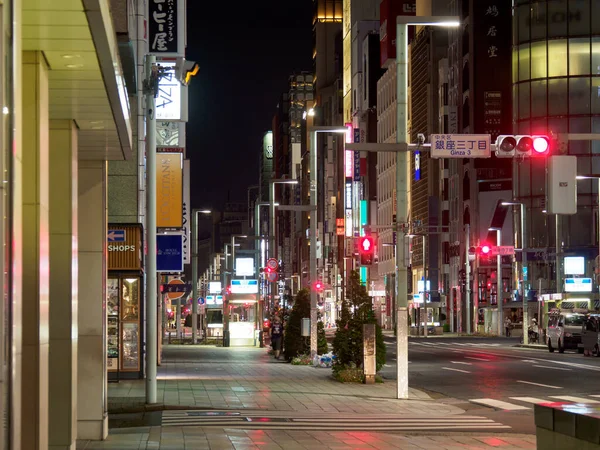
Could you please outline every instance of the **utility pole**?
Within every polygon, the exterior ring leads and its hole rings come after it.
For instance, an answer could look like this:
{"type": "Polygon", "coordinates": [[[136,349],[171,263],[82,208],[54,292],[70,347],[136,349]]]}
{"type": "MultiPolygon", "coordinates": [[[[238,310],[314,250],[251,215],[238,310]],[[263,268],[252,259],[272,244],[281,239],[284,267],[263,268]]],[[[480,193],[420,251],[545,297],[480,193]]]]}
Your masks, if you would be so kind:
{"type": "Polygon", "coordinates": [[[157,276],[156,256],[157,252],[156,223],[156,133],[155,97],[158,93],[159,72],[156,63],[156,56],[146,55],[145,68],[144,93],[146,97],[145,117],[146,123],[146,221],[147,248],[146,267],[146,404],[157,403],[157,276]]]}
{"type": "Polygon", "coordinates": [[[466,279],[465,283],[466,287],[465,291],[466,297],[466,333],[471,334],[472,325],[471,314],[471,293],[470,270],[469,250],[470,246],[470,225],[466,223],[465,228],[465,240],[466,244],[465,257],[465,279],[466,279]]]}

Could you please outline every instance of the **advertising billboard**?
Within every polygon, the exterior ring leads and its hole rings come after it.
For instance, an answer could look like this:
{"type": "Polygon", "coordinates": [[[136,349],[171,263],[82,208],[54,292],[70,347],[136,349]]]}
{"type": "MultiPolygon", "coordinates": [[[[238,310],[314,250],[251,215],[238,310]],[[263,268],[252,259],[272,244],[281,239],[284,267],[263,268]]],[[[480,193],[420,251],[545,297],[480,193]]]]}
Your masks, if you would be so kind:
{"type": "Polygon", "coordinates": [[[190,160],[183,160],[183,201],[182,205],[183,213],[182,223],[183,227],[182,230],[183,240],[184,264],[191,264],[191,214],[190,191],[190,160]]]}
{"type": "Polygon", "coordinates": [[[165,72],[161,77],[158,84],[158,93],[155,101],[156,105],[156,116],[157,122],[170,121],[187,121],[187,87],[182,85],[177,79],[175,72],[176,63],[171,61],[159,61],[159,66],[165,68],[165,72]]]}
{"type": "MultiPolygon", "coordinates": [[[[387,67],[395,62],[396,54],[396,17],[401,15],[416,16],[416,0],[382,0],[380,4],[380,59],[381,67],[387,67]]],[[[409,43],[414,33],[414,27],[409,27],[409,43]]]]}
{"type": "Polygon", "coordinates": [[[185,0],[148,0],[148,35],[149,53],[158,56],[184,56],[185,52],[185,0]]]}
{"type": "Polygon", "coordinates": [[[251,258],[245,257],[236,257],[235,266],[235,276],[253,276],[255,268],[254,267],[254,258],[250,257],[251,258]]]}
{"type": "Polygon", "coordinates": [[[175,153],[157,153],[156,187],[157,215],[156,219],[158,228],[182,228],[183,224],[183,155],[175,153]]]}
{"type": "Polygon", "coordinates": [[[138,224],[124,225],[126,224],[108,224],[107,236],[108,270],[142,270],[142,264],[143,246],[142,243],[142,226],[138,224]]]}
{"type": "Polygon", "coordinates": [[[181,234],[157,234],[157,256],[156,260],[157,268],[157,272],[166,272],[170,273],[177,272],[183,272],[183,238],[181,234]]]}

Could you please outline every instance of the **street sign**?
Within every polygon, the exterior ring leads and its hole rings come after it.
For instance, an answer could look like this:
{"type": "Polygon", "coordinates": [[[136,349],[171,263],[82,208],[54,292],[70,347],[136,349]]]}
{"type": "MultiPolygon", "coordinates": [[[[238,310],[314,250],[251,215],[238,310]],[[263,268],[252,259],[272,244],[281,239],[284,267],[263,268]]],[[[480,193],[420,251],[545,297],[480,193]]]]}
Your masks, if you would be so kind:
{"type": "Polygon", "coordinates": [[[435,134],[430,136],[431,148],[431,158],[491,158],[491,136],[487,134],[435,134]]]}
{"type": "Polygon", "coordinates": [[[274,270],[278,269],[279,264],[278,263],[277,259],[273,258],[271,258],[267,260],[267,267],[268,267],[274,270]]]}
{"type": "Polygon", "coordinates": [[[276,272],[268,272],[267,275],[267,280],[270,282],[276,282],[278,279],[278,273],[276,272]]]}
{"type": "Polygon", "coordinates": [[[199,305],[204,305],[205,303],[205,299],[203,297],[199,297],[197,300],[199,305]]]}
{"type": "Polygon", "coordinates": [[[121,230],[109,229],[107,235],[107,241],[110,242],[124,242],[125,240],[125,230],[121,230]]]}
{"type": "Polygon", "coordinates": [[[491,254],[494,256],[500,255],[503,256],[513,255],[515,254],[515,250],[514,246],[492,246],[491,250],[491,254]]]}
{"type": "Polygon", "coordinates": [[[168,299],[176,299],[181,297],[185,294],[190,292],[192,288],[191,284],[187,284],[182,281],[183,280],[175,279],[166,284],[162,284],[162,292],[167,294],[168,299]]]}
{"type": "Polygon", "coordinates": [[[183,236],[180,234],[157,234],[157,272],[183,272],[183,236]]]}

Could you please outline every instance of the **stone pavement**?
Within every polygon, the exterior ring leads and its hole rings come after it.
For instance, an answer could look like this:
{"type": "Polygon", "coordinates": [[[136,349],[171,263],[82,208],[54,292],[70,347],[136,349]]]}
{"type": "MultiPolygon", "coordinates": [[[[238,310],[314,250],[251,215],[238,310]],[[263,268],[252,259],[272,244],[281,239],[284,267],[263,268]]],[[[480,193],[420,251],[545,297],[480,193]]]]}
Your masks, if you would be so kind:
{"type": "MultiPolygon", "coordinates": [[[[331,379],[331,369],[297,366],[277,361],[267,355],[267,349],[176,346],[163,346],[163,362],[158,371],[158,404],[151,408],[144,408],[144,380],[132,380],[109,384],[109,408],[111,412],[153,410],[164,411],[138,414],[160,416],[181,409],[197,409],[201,415],[211,411],[240,411],[245,415],[258,414],[290,416],[302,414],[312,417],[315,424],[324,416],[334,423],[345,421],[344,417],[354,417],[355,421],[374,419],[384,413],[401,420],[422,422],[435,417],[444,417],[448,420],[459,420],[464,411],[455,406],[438,402],[419,390],[409,389],[409,400],[395,400],[396,386],[394,382],[372,385],[342,384],[331,379]]],[[[111,428],[108,439],[102,442],[78,441],[76,449],[148,449],[171,450],[210,449],[489,449],[535,449],[535,436],[508,433],[503,430],[485,430],[469,432],[437,432],[433,429],[405,432],[397,431],[355,430],[335,431],[321,429],[318,425],[295,430],[293,424],[284,423],[274,429],[261,425],[254,428],[228,426],[160,426],[164,418],[128,428],[111,428]]]]}

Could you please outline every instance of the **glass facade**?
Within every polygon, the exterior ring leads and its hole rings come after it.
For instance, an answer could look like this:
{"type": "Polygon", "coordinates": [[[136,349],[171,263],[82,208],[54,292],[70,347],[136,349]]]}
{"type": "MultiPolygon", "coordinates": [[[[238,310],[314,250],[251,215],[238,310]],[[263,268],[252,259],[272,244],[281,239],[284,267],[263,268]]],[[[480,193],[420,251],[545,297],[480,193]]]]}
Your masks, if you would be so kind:
{"type": "MultiPolygon", "coordinates": [[[[515,0],[513,28],[513,121],[515,134],[539,134],[556,135],[560,133],[600,133],[600,21],[592,19],[600,15],[600,0],[549,0],[545,1],[515,0]]],[[[555,247],[555,217],[545,215],[545,179],[546,159],[533,159],[517,162],[516,197],[528,206],[528,248],[541,248],[555,247]]],[[[597,182],[592,180],[578,181],[578,211],[576,215],[562,217],[562,233],[563,251],[579,252],[593,259],[598,252],[597,219],[597,182]]],[[[600,174],[600,142],[570,141],[567,153],[578,157],[578,174],[600,174]]],[[[544,272],[550,270],[551,258],[540,256],[544,264],[533,264],[533,278],[553,279],[552,275],[544,272]]]]}

